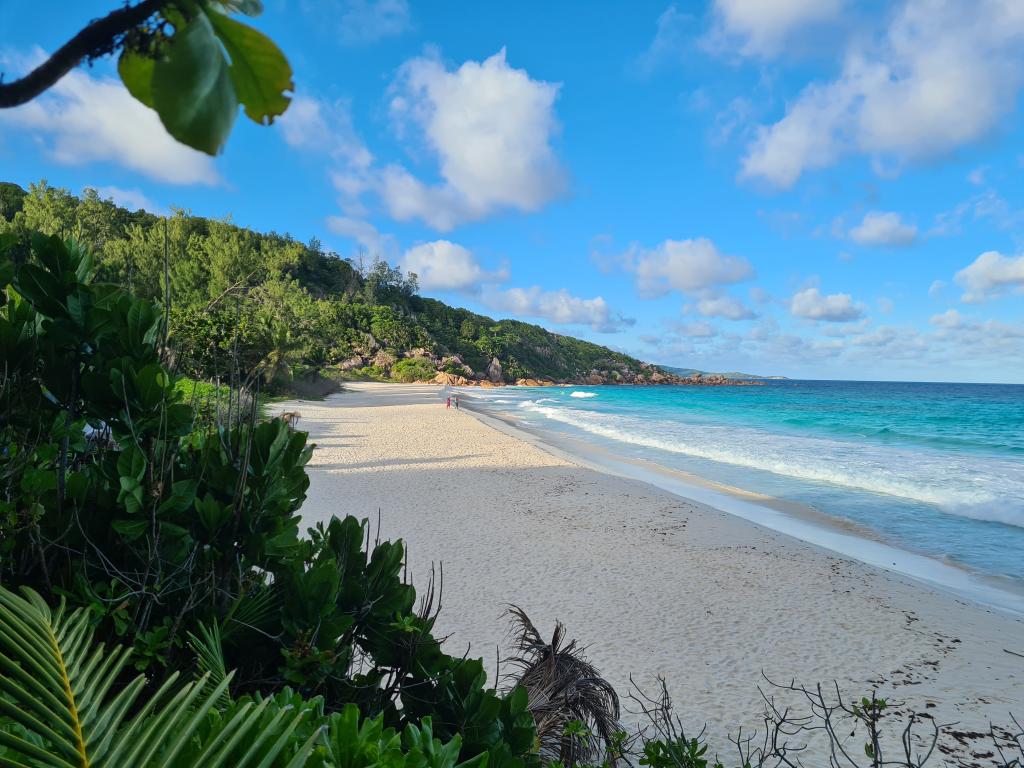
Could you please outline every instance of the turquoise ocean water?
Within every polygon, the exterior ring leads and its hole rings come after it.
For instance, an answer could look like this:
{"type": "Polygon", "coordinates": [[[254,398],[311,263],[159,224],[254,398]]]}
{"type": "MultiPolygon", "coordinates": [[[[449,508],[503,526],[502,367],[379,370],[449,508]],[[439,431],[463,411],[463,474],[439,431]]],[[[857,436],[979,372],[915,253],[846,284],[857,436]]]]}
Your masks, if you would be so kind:
{"type": "Polygon", "coordinates": [[[621,457],[647,460],[667,468],[686,471],[716,483],[793,502],[845,522],[898,549],[920,554],[1024,588],[1024,385],[852,382],[783,380],[746,387],[613,387],[523,388],[479,391],[481,405],[525,426],[595,443],[621,457]]]}

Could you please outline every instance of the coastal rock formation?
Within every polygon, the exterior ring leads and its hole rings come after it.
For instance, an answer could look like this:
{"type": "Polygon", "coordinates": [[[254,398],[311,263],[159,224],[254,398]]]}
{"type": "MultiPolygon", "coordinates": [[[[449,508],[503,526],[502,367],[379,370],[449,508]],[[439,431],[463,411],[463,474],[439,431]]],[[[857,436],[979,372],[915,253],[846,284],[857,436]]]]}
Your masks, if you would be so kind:
{"type": "Polygon", "coordinates": [[[395,356],[388,352],[384,351],[380,351],[373,357],[372,364],[380,368],[386,372],[390,371],[391,367],[396,361],[395,356]]]}
{"type": "Polygon", "coordinates": [[[486,372],[487,378],[494,383],[499,384],[504,382],[504,377],[501,364],[497,357],[493,357],[487,367],[486,372]]]}
{"type": "Polygon", "coordinates": [[[404,352],[402,357],[409,358],[420,358],[428,361],[433,365],[438,366],[440,363],[438,357],[429,350],[424,348],[414,348],[404,352]]]}
{"type": "Polygon", "coordinates": [[[449,386],[465,386],[472,383],[464,377],[443,372],[439,372],[431,381],[432,383],[449,386]]]}
{"type": "Polygon", "coordinates": [[[365,366],[366,362],[364,358],[358,355],[347,359],[338,364],[337,368],[342,371],[347,371],[365,366]]]}
{"type": "Polygon", "coordinates": [[[437,366],[441,369],[448,369],[449,373],[453,368],[460,368],[463,376],[472,377],[475,375],[473,369],[463,361],[459,355],[449,355],[442,358],[437,366]]]}

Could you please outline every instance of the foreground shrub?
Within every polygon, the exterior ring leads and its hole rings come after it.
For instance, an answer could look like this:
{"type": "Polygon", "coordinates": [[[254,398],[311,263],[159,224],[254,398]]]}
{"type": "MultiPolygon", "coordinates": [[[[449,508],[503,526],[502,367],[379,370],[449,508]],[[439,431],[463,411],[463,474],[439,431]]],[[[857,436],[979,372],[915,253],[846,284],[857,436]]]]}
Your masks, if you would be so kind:
{"type": "Polygon", "coordinates": [[[196,663],[191,638],[202,638],[211,668],[236,669],[229,691],[234,697],[289,685],[304,698],[321,696],[327,713],[353,703],[364,714],[399,730],[432,717],[434,735],[446,741],[461,733],[460,759],[489,754],[491,766],[520,766],[533,761],[533,719],[515,700],[488,689],[481,662],[447,656],[434,636],[430,589],[417,610],[415,589],[405,581],[405,554],[402,542],[372,542],[366,521],[333,519],[301,537],[298,511],[310,482],[304,468],[313,448],[282,419],[260,422],[252,398],[207,429],[195,429],[196,414],[180,380],[167,365],[165,315],[159,307],[112,286],[94,282],[89,254],[74,244],[35,235],[27,263],[0,262],[0,350],[6,363],[0,386],[0,582],[31,587],[53,602],[60,598],[85,610],[100,640],[132,644],[131,664],[157,682],[196,663]]]}

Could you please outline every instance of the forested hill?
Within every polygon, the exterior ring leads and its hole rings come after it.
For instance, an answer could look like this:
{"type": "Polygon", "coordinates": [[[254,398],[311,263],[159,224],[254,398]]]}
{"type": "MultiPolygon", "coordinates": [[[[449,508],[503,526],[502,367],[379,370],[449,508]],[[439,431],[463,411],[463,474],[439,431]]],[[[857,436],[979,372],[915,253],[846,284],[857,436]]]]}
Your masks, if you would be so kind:
{"type": "Polygon", "coordinates": [[[227,222],[194,216],[177,209],[168,218],[122,209],[89,189],[80,197],[42,182],[24,190],[16,184],[0,183],[0,231],[15,232],[26,244],[31,229],[76,239],[93,249],[99,280],[117,283],[157,302],[165,299],[165,273],[170,283],[170,334],[179,370],[200,379],[233,374],[258,378],[279,388],[324,374],[334,378],[389,378],[424,381],[443,371],[470,380],[512,381],[535,378],[558,382],[638,382],[664,379],[659,369],[604,347],[513,320],[496,320],[419,296],[415,276],[405,274],[383,262],[357,263],[325,250],[315,238],[304,244],[287,235],[260,233],[227,222]]]}

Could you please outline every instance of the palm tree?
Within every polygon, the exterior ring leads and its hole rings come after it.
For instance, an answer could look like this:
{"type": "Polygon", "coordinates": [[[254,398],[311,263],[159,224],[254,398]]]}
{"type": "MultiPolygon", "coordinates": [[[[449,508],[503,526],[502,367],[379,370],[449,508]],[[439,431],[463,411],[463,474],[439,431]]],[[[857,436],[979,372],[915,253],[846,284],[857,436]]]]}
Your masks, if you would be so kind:
{"type": "Polygon", "coordinates": [[[292,365],[297,362],[300,342],[294,339],[288,326],[283,323],[275,323],[271,329],[271,348],[259,365],[265,385],[271,385],[290,382],[292,378],[292,365]]]}
{"type": "Polygon", "coordinates": [[[621,730],[619,698],[613,687],[583,655],[584,649],[574,640],[566,641],[566,628],[561,622],[557,622],[550,641],[546,641],[524,611],[515,605],[508,610],[514,655],[505,660],[517,670],[508,677],[511,687],[523,686],[528,694],[528,709],[533,714],[540,744],[540,754],[545,761],[556,761],[566,766],[599,763],[603,754],[609,765],[614,766],[620,756],[615,747],[621,730]]]}

